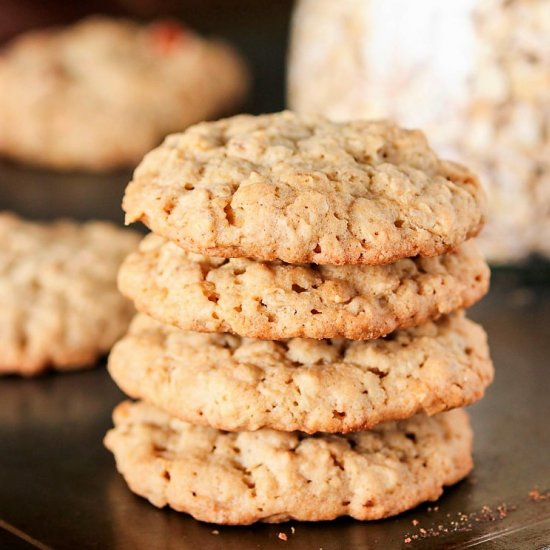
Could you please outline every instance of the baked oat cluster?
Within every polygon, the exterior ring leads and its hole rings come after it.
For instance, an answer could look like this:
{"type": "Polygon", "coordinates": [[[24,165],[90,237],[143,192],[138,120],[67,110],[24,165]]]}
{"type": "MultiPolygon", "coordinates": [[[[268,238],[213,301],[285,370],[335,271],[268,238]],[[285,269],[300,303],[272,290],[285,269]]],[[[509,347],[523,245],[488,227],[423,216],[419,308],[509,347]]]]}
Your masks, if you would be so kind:
{"type": "Polygon", "coordinates": [[[175,21],[163,21],[142,25],[131,21],[95,16],[68,27],[33,31],[20,36],[0,52],[0,153],[17,160],[63,170],[82,170],[101,171],[134,165],[169,132],[180,130],[201,120],[227,114],[242,102],[248,89],[248,72],[241,58],[227,43],[203,38],[175,21]]]}
{"type": "Polygon", "coordinates": [[[116,286],[117,271],[124,257],[138,246],[138,235],[105,222],[91,222],[80,224],[70,221],[43,223],[27,221],[4,211],[0,217],[0,374],[18,374],[26,376],[38,374],[49,368],[60,370],[70,370],[93,365],[97,359],[108,352],[113,344],[125,331],[134,313],[133,305],[119,293],[116,286]]]}
{"type": "Polygon", "coordinates": [[[484,199],[477,178],[463,166],[438,159],[420,132],[408,132],[386,122],[332,123],[323,118],[284,113],[259,116],[242,116],[200,124],[171,137],[144,158],[127,189],[123,204],[129,221],[141,220],[153,230],[124,262],[119,273],[119,288],[139,310],[126,335],[112,348],[108,369],[120,388],[137,401],[120,404],[105,440],[131,490],[160,507],[168,505],[203,521],[231,524],[296,520],[319,521],[346,515],[362,520],[385,518],[439,497],[444,487],[462,480],[472,468],[472,434],[464,407],[480,399],[494,376],[485,331],[466,317],[463,311],[487,293],[490,273],[473,239],[484,219],[484,199]]]}
{"type": "Polygon", "coordinates": [[[488,225],[479,240],[489,260],[498,263],[522,260],[533,252],[550,258],[550,81],[548,37],[550,30],[550,0],[507,1],[503,0],[457,0],[451,3],[372,0],[301,0],[297,6],[293,23],[288,87],[290,107],[302,113],[319,113],[335,120],[389,117],[408,127],[419,127],[426,131],[435,149],[449,158],[466,159],[481,177],[490,198],[488,225]]]}

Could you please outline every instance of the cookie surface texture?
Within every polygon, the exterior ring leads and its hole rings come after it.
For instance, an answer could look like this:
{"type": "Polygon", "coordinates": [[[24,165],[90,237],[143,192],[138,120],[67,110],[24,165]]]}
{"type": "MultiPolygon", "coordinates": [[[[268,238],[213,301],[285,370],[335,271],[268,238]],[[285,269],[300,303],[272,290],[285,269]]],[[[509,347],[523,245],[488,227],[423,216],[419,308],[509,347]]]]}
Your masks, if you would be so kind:
{"type": "Polygon", "coordinates": [[[206,424],[225,431],[245,431],[268,428],[285,431],[322,432],[345,432],[369,429],[384,421],[403,419],[421,412],[432,414],[469,404],[481,398],[493,375],[486,335],[481,327],[459,313],[418,327],[393,333],[388,338],[370,341],[292,339],[284,341],[254,340],[223,334],[199,334],[168,327],[140,314],[132,323],[128,334],[114,347],[109,359],[109,370],[117,385],[132,398],[140,398],[183,420],[196,424],[206,424]]]}
{"type": "Polygon", "coordinates": [[[129,256],[119,273],[119,285],[122,292],[135,302],[137,309],[163,322],[187,330],[206,332],[228,332],[255,338],[279,339],[292,337],[370,339],[387,334],[401,327],[415,326],[446,313],[470,306],[488,292],[489,270],[474,242],[466,242],[455,252],[432,258],[403,259],[391,265],[377,266],[360,265],[342,266],[292,265],[277,262],[257,262],[247,259],[228,259],[208,257],[185,252],[173,243],[151,234],[141,243],[139,251],[129,256]]]}
{"type": "Polygon", "coordinates": [[[468,474],[472,467],[471,449],[472,437],[467,414],[459,409],[431,417],[419,416],[400,422],[383,424],[373,430],[344,435],[321,434],[309,436],[296,432],[288,433],[265,430],[253,432],[227,433],[210,428],[192,425],[172,418],[148,404],[124,402],[114,412],[115,427],[106,436],[105,443],[115,456],[117,467],[132,490],[160,508],[167,505],[203,521],[225,524],[248,524],[259,521],[280,522],[292,519],[307,521],[329,520],[346,515],[362,520],[388,517],[414,507],[424,501],[438,499],[444,486],[454,484],[468,474]]]}
{"type": "Polygon", "coordinates": [[[332,122],[320,117],[283,112],[259,116],[243,115],[193,126],[183,133],[169,136],[162,145],[147,155],[135,171],[133,180],[127,188],[123,204],[127,222],[141,221],[156,233],[166,237],[188,251],[226,257],[245,257],[269,261],[278,259],[289,263],[346,264],[383,264],[418,255],[433,256],[447,252],[478,233],[484,222],[484,197],[477,178],[463,166],[439,159],[430,148],[421,132],[401,129],[391,123],[379,121],[332,122]]]}

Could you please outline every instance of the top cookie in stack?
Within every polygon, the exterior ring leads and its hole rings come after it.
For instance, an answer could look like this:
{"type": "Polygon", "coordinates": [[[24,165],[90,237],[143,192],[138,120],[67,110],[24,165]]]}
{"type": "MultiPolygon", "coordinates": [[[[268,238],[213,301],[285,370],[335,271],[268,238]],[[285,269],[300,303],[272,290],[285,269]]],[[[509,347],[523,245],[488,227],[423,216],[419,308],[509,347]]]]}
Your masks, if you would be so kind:
{"type": "Polygon", "coordinates": [[[140,220],[154,230],[120,268],[119,286],[140,311],[127,336],[115,346],[108,363],[112,376],[125,392],[146,402],[121,406],[106,440],[131,488],[158,506],[169,504],[202,520],[226,523],[328,519],[347,514],[359,519],[383,518],[440,495],[443,487],[464,477],[471,469],[471,433],[463,411],[443,412],[479,400],[494,375],[484,331],[458,311],[478,301],[488,289],[489,271],[472,240],[483,224],[484,201],[477,178],[464,167],[437,158],[420,132],[404,130],[384,121],[339,123],[286,112],[261,116],[242,116],[198,125],[168,139],[145,157],[128,186],[123,205],[129,222],[140,220]]]}
{"type": "Polygon", "coordinates": [[[368,122],[334,123],[318,117],[307,117],[284,112],[265,116],[239,116],[216,122],[199,124],[186,132],[168,137],[162,146],[149,153],[137,170],[127,190],[123,205],[127,222],[142,221],[153,231],[173,241],[187,251],[228,258],[245,257],[265,261],[279,260],[290,263],[310,262],[327,265],[364,264],[385,264],[416,255],[432,256],[448,252],[479,232],[484,222],[483,196],[477,178],[463,166],[438,159],[420,132],[401,129],[387,122],[368,122]]]}

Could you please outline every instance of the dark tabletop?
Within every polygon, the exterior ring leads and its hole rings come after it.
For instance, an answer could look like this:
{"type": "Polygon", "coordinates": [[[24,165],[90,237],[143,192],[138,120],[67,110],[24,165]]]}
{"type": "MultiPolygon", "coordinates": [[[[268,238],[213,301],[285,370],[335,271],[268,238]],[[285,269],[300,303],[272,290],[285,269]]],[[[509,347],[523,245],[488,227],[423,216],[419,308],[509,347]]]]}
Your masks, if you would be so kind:
{"type": "MultiPolygon", "coordinates": [[[[102,446],[102,438],[109,427],[112,408],[125,397],[109,379],[102,363],[92,370],[64,375],[49,374],[31,381],[12,377],[0,379],[0,548],[113,549],[135,550],[164,549],[224,549],[273,548],[306,549],[479,548],[534,549],[550,546],[550,342],[550,268],[544,263],[525,270],[497,270],[489,296],[470,313],[488,330],[497,376],[485,399],[471,408],[475,437],[475,470],[465,481],[447,491],[437,503],[427,504],[391,520],[368,523],[346,520],[317,524],[296,523],[240,528],[218,527],[193,521],[190,517],[167,510],[158,510],[131,493],[115,470],[113,458],[102,446]],[[286,543],[278,538],[279,532],[288,535],[286,543]]],[[[102,176],[52,173],[27,169],[4,162],[0,164],[0,209],[11,209],[32,218],[45,219],[62,216],[84,219],[99,217],[121,222],[120,199],[130,172],[102,176]]],[[[206,1],[209,17],[201,19],[192,9],[188,14],[199,30],[216,32],[236,41],[252,61],[257,86],[248,108],[253,112],[279,110],[284,104],[283,84],[286,25],[290,2],[268,2],[269,10],[263,14],[255,2],[243,1],[241,12],[227,8],[233,3],[206,1]]],[[[199,1],[186,3],[198,9],[199,1]]]]}
{"type": "Polygon", "coordinates": [[[25,548],[25,540],[39,548],[79,549],[98,548],[129,549],[236,549],[285,547],[294,549],[447,548],[468,548],[479,545],[489,548],[541,548],[550,544],[550,488],[550,374],[548,360],[550,353],[550,286],[517,283],[515,274],[499,272],[489,296],[472,310],[472,317],[482,323],[488,331],[496,368],[496,379],[485,399],[471,408],[475,437],[475,469],[468,479],[451,489],[436,503],[420,507],[397,518],[371,523],[347,520],[318,524],[290,524],[241,528],[218,527],[199,523],[184,515],[157,509],[130,493],[121,477],[116,473],[112,456],[102,447],[101,439],[111,424],[110,411],[124,397],[107,376],[103,364],[90,371],[24,380],[14,377],[0,379],[0,548],[25,548]],[[281,531],[289,536],[286,543],[276,538],[281,531]]]}

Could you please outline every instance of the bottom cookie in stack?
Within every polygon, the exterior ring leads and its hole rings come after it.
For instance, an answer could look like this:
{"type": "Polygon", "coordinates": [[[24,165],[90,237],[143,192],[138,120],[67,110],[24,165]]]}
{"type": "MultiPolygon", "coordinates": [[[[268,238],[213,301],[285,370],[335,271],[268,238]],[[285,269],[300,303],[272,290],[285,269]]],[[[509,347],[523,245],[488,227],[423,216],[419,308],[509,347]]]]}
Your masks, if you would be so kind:
{"type": "Polygon", "coordinates": [[[329,520],[345,514],[362,520],[388,517],[440,496],[444,486],[457,482],[470,472],[472,436],[465,411],[441,412],[466,405],[480,399],[494,374],[484,330],[459,312],[415,328],[399,330],[385,338],[369,341],[291,339],[283,341],[254,340],[226,334],[199,334],[165,326],[140,313],[134,320],[126,337],[116,344],[109,359],[109,371],[119,386],[132,397],[147,400],[122,404],[115,410],[115,425],[104,441],[116,457],[117,466],[132,490],[158,506],[168,505],[204,521],[245,525],[256,521],[329,520]]]}
{"type": "Polygon", "coordinates": [[[259,521],[276,523],[292,519],[307,521],[329,520],[346,515],[361,520],[377,519],[397,514],[428,500],[436,500],[441,494],[444,486],[454,484],[466,476],[472,468],[472,435],[467,414],[461,408],[433,416],[417,415],[406,420],[380,424],[371,430],[339,435],[321,433],[310,436],[300,432],[283,432],[265,429],[249,432],[227,432],[179,420],[144,402],[124,402],[116,408],[114,415],[115,427],[106,435],[105,444],[115,455],[117,466],[132,490],[160,508],[168,504],[176,510],[188,513],[199,520],[222,524],[249,524],[259,521]]]}

